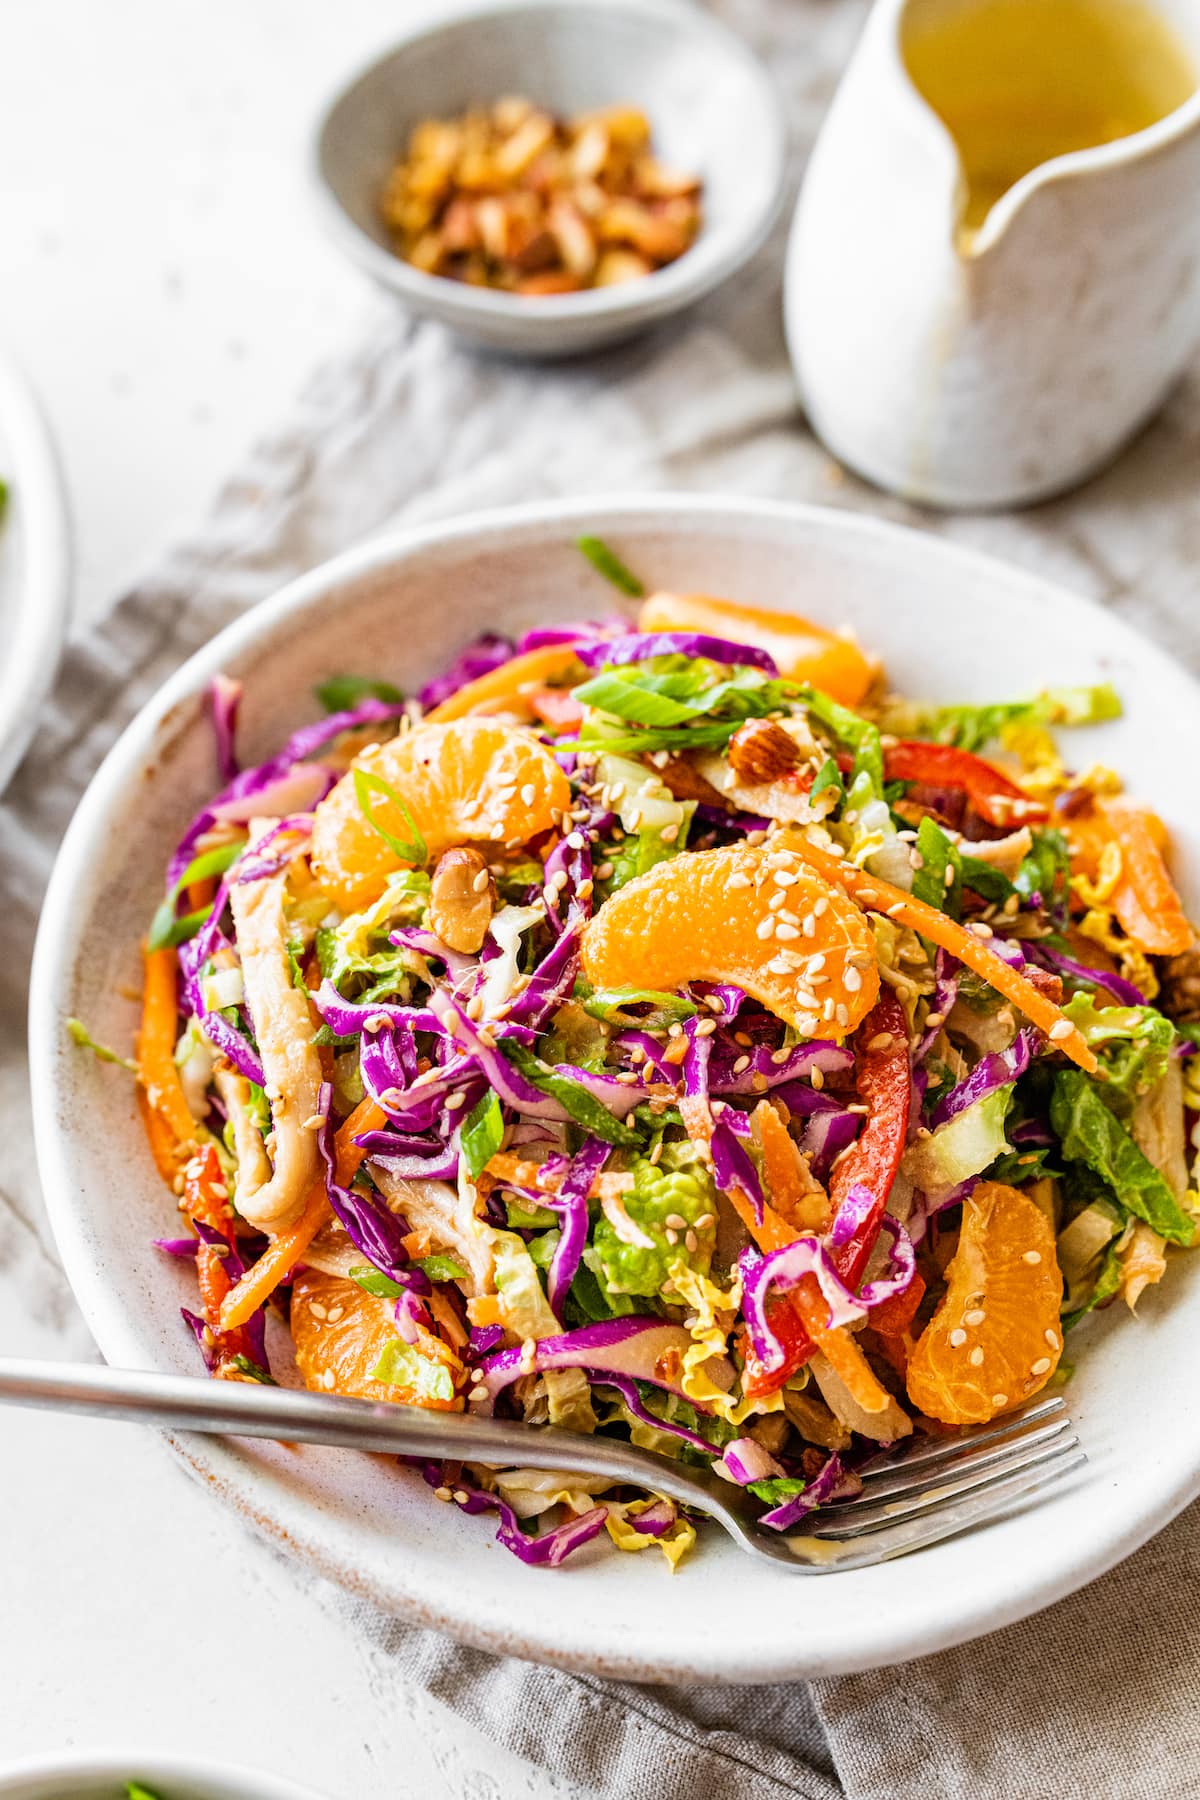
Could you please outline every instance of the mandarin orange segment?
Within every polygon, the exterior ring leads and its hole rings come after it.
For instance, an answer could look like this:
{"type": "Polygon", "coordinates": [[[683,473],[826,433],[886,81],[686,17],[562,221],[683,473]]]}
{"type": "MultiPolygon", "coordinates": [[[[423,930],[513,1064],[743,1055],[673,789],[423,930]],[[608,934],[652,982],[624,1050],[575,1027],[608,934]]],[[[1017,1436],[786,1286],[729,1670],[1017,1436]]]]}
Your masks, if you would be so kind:
{"type": "MultiPolygon", "coordinates": [[[[460,1410],[461,1397],[445,1400],[416,1395],[411,1389],[374,1379],[372,1374],[388,1347],[399,1339],[391,1301],[369,1294],[349,1279],[306,1267],[293,1282],[290,1322],[297,1364],[307,1388],[378,1401],[420,1405],[433,1410],[460,1410]]],[[[426,1333],[420,1346],[455,1374],[462,1367],[449,1349],[426,1333]]]]}
{"type": "Polygon", "coordinates": [[[982,1423],[1025,1404],[1046,1385],[1060,1361],[1063,1343],[1059,1315],[1064,1282],[1056,1258],[1054,1232],[1045,1214],[1023,1192],[1001,1183],[983,1182],[965,1202],[959,1246],[946,1272],[948,1290],[917,1343],[908,1366],[907,1390],[912,1403],[929,1417],[953,1426],[982,1423]]]}
{"type": "Polygon", "coordinates": [[[877,670],[853,641],[791,614],[747,606],[708,596],[659,593],[647,597],[639,612],[639,629],[644,632],[669,631],[696,631],[746,643],[768,652],[774,659],[782,676],[817,687],[847,706],[856,706],[868,692],[877,670]]]}
{"type": "Polygon", "coordinates": [[[442,724],[425,724],[405,735],[370,747],[356,758],[349,772],[315,810],[311,855],[313,872],[345,912],[356,911],[380,897],[388,877],[406,864],[364,814],[354,776],[356,770],[384,781],[403,801],[410,818],[382,787],[370,786],[369,809],[376,823],[402,844],[413,841],[415,827],[424,839],[431,862],[449,848],[467,844],[523,844],[551,828],[571,805],[570,784],[551,754],[526,732],[489,719],[464,719],[442,724]]]}
{"type": "Polygon", "coordinates": [[[671,991],[692,980],[727,981],[737,984],[806,1037],[842,1038],[855,1030],[874,1002],[879,985],[874,936],[864,916],[841,892],[832,889],[787,848],[736,846],[688,854],[660,864],[614,893],[585,928],[582,945],[583,973],[595,989],[628,986],[671,991]]]}

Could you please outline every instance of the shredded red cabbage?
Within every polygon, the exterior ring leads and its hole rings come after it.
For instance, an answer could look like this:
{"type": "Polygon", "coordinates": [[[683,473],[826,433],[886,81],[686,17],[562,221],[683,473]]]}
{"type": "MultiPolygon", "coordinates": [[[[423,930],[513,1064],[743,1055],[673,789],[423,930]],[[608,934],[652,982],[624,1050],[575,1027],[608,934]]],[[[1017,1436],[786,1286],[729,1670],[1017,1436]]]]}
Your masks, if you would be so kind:
{"type": "Polygon", "coordinates": [[[605,666],[617,666],[644,661],[657,656],[678,654],[726,664],[757,668],[772,676],[778,676],[778,667],[769,653],[757,647],[697,632],[630,633],[613,638],[578,644],[576,654],[585,667],[595,670],[605,666]]]}
{"type": "Polygon", "coordinates": [[[936,1106],[931,1117],[932,1125],[936,1128],[1001,1087],[1009,1085],[1025,1073],[1040,1047],[1039,1035],[1031,1026],[1021,1030],[1008,1050],[988,1054],[979,1061],[966,1079],[948,1093],[936,1106]]]}
{"type": "Polygon", "coordinates": [[[511,641],[489,631],[472,643],[444,673],[432,679],[419,689],[417,697],[422,707],[428,711],[439,705],[468,683],[509,661],[515,653],[511,641]]]}
{"type": "Polygon", "coordinates": [[[235,747],[237,720],[243,689],[242,683],[219,672],[212,681],[210,692],[211,715],[216,743],[218,778],[224,785],[232,782],[238,774],[239,768],[235,747]]]}
{"type": "Polygon", "coordinates": [[[487,1393],[472,1404],[475,1410],[490,1411],[499,1393],[522,1375],[563,1368],[583,1368],[601,1381],[614,1374],[645,1382],[686,1398],[677,1379],[661,1372],[668,1367],[679,1367],[685,1352],[692,1347],[690,1335],[682,1326],[667,1323],[657,1317],[627,1316],[607,1320],[536,1342],[530,1354],[522,1343],[502,1350],[481,1363],[481,1384],[487,1393]]]}

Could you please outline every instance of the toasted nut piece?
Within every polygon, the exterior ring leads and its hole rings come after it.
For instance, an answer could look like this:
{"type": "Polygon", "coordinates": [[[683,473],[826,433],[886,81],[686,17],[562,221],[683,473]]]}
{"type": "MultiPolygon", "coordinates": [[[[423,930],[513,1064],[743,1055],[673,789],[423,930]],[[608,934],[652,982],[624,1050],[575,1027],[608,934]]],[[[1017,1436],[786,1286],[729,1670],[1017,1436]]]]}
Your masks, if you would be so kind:
{"type": "Polygon", "coordinates": [[[690,800],[728,810],[728,800],[700,771],[690,754],[674,754],[658,772],[659,778],[675,799],[690,800]]]}
{"type": "Polygon", "coordinates": [[[570,202],[559,200],[552,205],[548,217],[548,224],[563,264],[570,273],[583,278],[591,274],[597,260],[597,247],[592,233],[580,212],[570,202]]]}
{"type": "Polygon", "coordinates": [[[746,720],[733,735],[728,745],[728,761],[742,785],[752,786],[772,783],[798,766],[800,755],[795,742],[779,724],[767,719],[746,720]]]}
{"type": "Polygon", "coordinates": [[[593,278],[593,285],[598,286],[614,285],[641,278],[652,273],[655,266],[644,257],[633,251],[623,250],[611,250],[604,253],[597,264],[593,278]]]}
{"type": "Polygon", "coordinates": [[[466,954],[477,953],[484,942],[494,909],[495,887],[485,859],[479,851],[465,847],[450,849],[441,855],[432,878],[429,918],[433,930],[450,949],[466,954]]]}
{"type": "Polygon", "coordinates": [[[579,278],[564,270],[547,269],[543,271],[524,276],[515,283],[515,292],[528,296],[560,294],[579,291],[583,284],[579,278]]]}
{"type": "Polygon", "coordinates": [[[547,114],[535,113],[525,120],[515,133],[503,143],[493,157],[501,180],[510,179],[524,171],[553,140],[555,128],[553,119],[547,114]]]}

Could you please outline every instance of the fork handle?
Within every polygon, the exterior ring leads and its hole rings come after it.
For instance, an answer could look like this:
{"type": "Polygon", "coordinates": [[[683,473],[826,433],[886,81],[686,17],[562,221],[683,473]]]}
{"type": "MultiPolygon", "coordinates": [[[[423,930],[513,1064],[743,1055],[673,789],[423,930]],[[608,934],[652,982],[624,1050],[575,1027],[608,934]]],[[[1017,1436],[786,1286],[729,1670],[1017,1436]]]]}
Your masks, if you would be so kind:
{"type": "Polygon", "coordinates": [[[401,1404],[322,1395],[259,1383],[228,1382],[95,1365],[33,1361],[0,1357],[0,1402],[214,1434],[265,1438],[440,1460],[451,1459],[569,1471],[650,1484],[656,1491],[695,1503],[694,1486],[675,1483],[669,1460],[626,1444],[549,1427],[533,1427],[458,1413],[436,1412],[401,1404]]]}

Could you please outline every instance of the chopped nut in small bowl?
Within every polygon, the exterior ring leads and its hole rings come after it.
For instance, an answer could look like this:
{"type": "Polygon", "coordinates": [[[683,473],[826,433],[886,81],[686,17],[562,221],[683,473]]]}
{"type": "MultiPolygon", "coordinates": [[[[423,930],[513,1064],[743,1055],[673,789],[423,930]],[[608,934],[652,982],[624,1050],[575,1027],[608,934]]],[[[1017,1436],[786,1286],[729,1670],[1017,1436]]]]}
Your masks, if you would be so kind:
{"type": "Polygon", "coordinates": [[[783,174],[785,132],[769,76],[740,41],[708,14],[674,0],[494,0],[492,4],[413,35],[366,70],[332,102],[317,127],[314,168],[318,198],[336,237],[361,266],[413,308],[495,348],[542,356],[573,354],[625,338],[694,302],[739,268],[761,243],[777,211],[783,174]]]}

